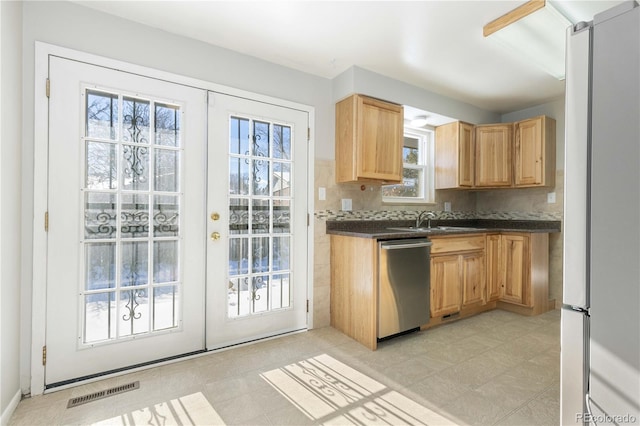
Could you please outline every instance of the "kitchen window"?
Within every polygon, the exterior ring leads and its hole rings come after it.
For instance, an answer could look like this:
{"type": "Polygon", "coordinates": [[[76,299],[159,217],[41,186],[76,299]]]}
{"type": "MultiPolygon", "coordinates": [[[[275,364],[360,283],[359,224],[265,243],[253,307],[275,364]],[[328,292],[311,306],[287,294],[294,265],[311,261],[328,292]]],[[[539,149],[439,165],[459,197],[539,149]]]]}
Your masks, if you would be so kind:
{"type": "Polygon", "coordinates": [[[403,183],[382,186],[382,200],[386,203],[408,204],[406,203],[428,204],[434,202],[434,187],[433,144],[434,134],[433,129],[421,128],[420,129],[405,127],[404,132],[403,159],[403,183]]]}

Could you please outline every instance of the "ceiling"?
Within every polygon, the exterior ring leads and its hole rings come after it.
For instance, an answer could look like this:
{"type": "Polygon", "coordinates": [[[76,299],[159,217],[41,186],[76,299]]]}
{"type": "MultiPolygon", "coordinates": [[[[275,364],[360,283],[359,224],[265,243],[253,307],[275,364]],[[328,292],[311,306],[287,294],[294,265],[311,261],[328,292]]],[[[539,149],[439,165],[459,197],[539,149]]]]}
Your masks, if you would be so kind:
{"type": "MultiPolygon", "coordinates": [[[[226,48],[315,75],[331,79],[354,65],[488,110],[503,113],[542,103],[564,94],[564,81],[560,81],[510,53],[481,34],[484,25],[517,7],[526,1],[453,1],[132,1],[90,1],[76,3],[154,27],[226,48]]],[[[592,20],[594,14],[621,3],[617,1],[566,0],[550,2],[572,22],[592,20]]]]}

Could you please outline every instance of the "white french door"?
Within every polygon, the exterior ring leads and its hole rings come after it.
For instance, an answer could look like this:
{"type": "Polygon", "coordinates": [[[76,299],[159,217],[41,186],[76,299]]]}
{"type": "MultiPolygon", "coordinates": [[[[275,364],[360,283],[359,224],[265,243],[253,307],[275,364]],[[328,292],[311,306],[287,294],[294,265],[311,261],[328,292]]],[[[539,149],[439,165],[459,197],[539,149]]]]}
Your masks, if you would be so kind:
{"type": "Polygon", "coordinates": [[[46,338],[47,356],[45,371],[45,386],[62,384],[72,380],[204,349],[204,318],[206,226],[206,91],[79,62],[50,56],[48,217],[47,252],[46,338]]]}
{"type": "Polygon", "coordinates": [[[307,192],[308,112],[242,98],[209,92],[209,131],[208,230],[209,236],[207,255],[207,349],[213,349],[306,328],[307,324],[307,192]]]}

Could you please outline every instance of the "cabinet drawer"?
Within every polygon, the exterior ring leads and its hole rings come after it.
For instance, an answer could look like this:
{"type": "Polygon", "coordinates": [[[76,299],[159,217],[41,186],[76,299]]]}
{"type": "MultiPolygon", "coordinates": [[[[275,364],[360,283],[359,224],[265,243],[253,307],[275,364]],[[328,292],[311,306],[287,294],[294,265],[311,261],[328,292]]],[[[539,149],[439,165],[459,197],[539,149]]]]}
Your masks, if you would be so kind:
{"type": "Polygon", "coordinates": [[[432,244],[431,251],[432,255],[437,254],[453,252],[484,250],[485,246],[485,234],[475,234],[473,235],[451,237],[431,237],[432,244]]]}

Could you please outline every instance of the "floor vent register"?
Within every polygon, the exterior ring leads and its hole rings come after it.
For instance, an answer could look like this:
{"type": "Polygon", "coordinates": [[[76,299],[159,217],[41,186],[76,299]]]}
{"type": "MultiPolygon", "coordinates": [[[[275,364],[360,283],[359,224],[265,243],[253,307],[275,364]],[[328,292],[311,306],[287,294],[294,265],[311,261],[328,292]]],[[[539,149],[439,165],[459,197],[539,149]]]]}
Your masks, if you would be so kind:
{"type": "Polygon", "coordinates": [[[119,394],[137,389],[140,387],[139,381],[135,381],[127,384],[122,385],[112,388],[73,398],[68,401],[67,408],[71,408],[101,399],[110,397],[119,394]]]}

